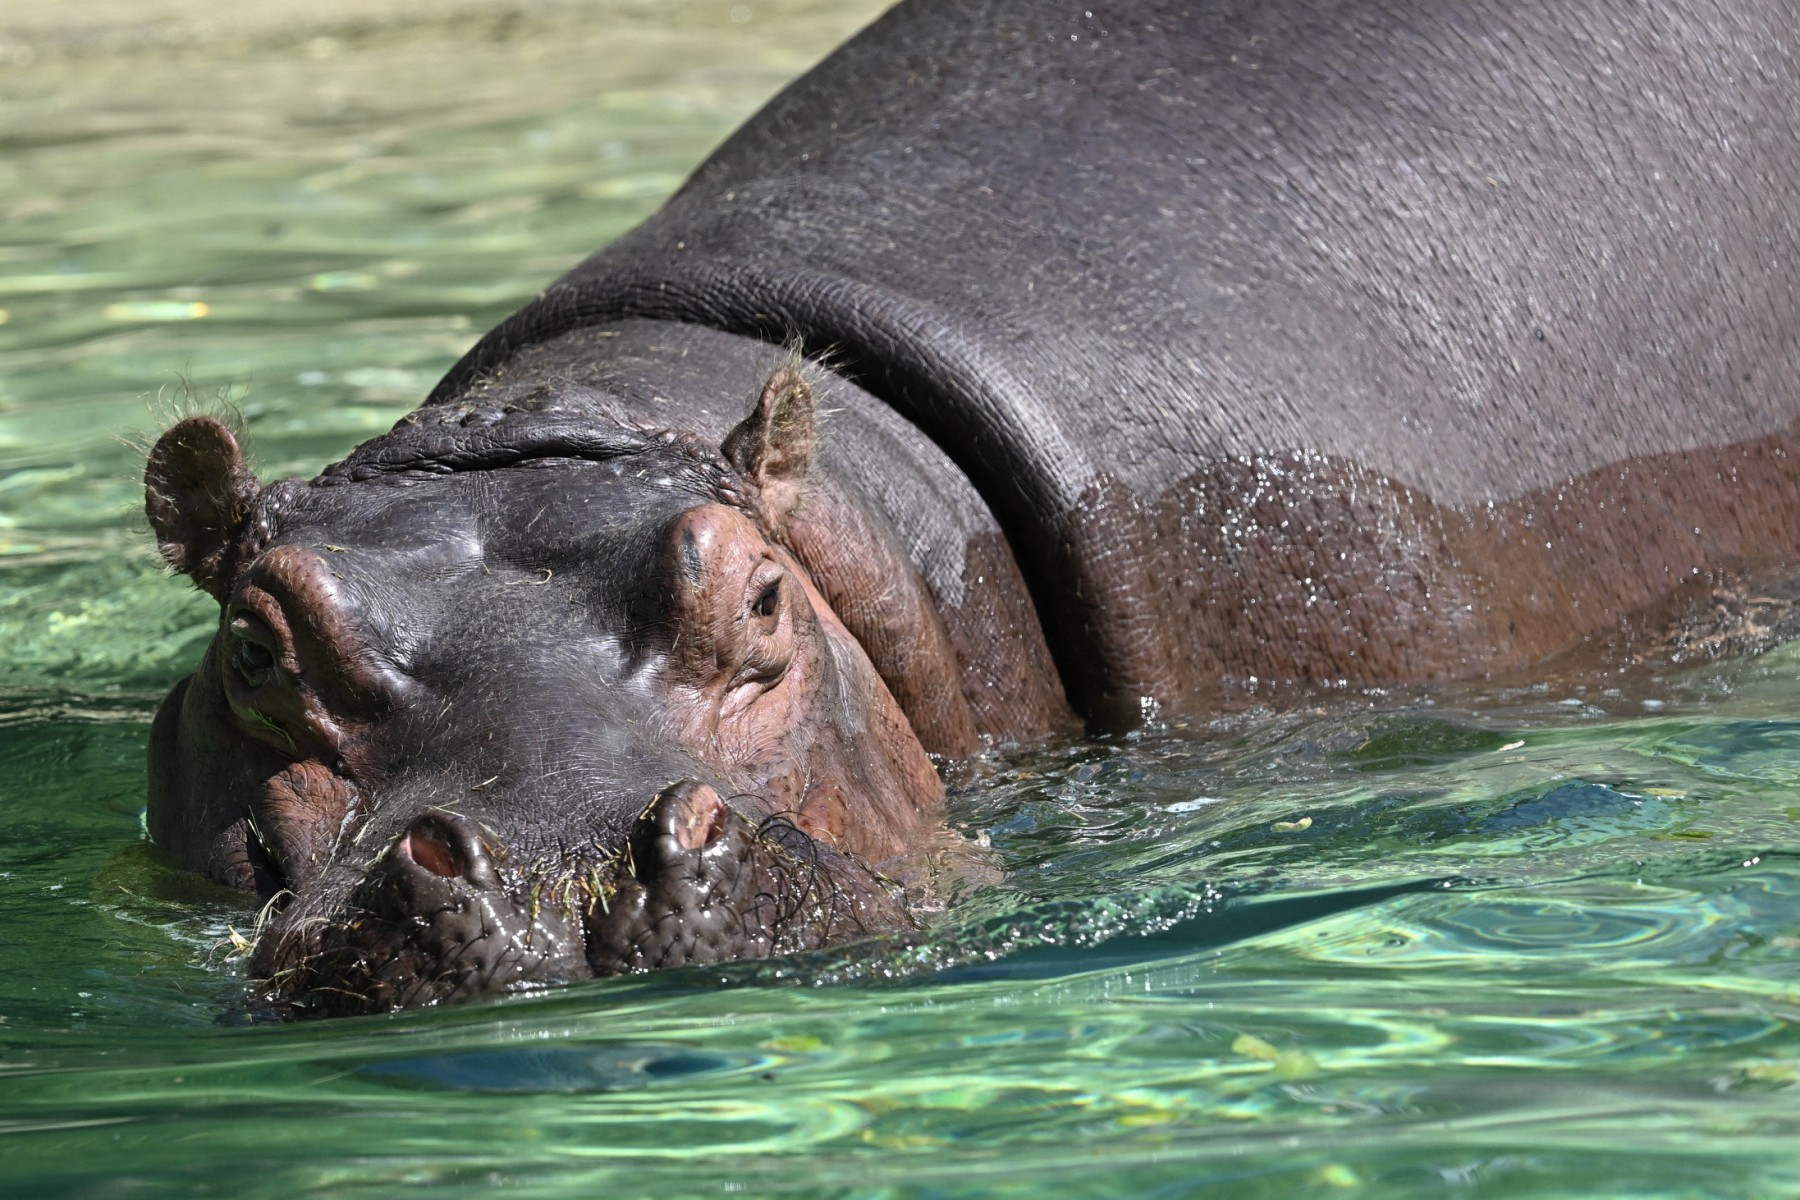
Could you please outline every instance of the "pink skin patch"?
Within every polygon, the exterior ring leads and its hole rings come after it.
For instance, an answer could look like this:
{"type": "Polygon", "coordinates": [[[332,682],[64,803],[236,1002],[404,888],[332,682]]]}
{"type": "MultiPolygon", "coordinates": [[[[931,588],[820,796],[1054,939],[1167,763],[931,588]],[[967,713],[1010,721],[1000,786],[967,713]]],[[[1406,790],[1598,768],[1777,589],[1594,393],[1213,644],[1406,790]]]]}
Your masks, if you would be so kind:
{"type": "Polygon", "coordinates": [[[681,806],[674,823],[674,837],[685,850],[696,851],[704,848],[718,833],[725,822],[726,810],[721,798],[711,786],[700,784],[674,801],[681,806]]]}
{"type": "Polygon", "coordinates": [[[405,834],[398,845],[399,854],[410,859],[431,873],[446,878],[454,878],[463,875],[463,868],[455,851],[435,834],[435,830],[430,825],[417,825],[405,834]]]}

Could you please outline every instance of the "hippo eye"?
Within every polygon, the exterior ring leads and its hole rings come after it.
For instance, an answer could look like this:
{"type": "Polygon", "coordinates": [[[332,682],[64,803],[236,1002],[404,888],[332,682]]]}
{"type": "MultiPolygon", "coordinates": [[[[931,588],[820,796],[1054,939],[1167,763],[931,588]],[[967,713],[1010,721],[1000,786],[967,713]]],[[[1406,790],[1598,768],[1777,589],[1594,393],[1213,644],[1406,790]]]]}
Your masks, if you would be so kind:
{"type": "Polygon", "coordinates": [[[751,608],[752,614],[763,619],[774,616],[778,608],[780,596],[780,579],[779,577],[764,585],[751,608]]]}
{"type": "Polygon", "coordinates": [[[236,643],[233,652],[234,665],[247,682],[256,685],[266,683],[270,677],[276,664],[275,653],[258,639],[254,621],[246,615],[240,615],[231,622],[230,629],[236,643]]]}
{"type": "Polygon", "coordinates": [[[253,642],[244,641],[237,644],[236,659],[239,666],[248,673],[261,673],[270,670],[274,664],[273,654],[265,647],[253,642]]]}

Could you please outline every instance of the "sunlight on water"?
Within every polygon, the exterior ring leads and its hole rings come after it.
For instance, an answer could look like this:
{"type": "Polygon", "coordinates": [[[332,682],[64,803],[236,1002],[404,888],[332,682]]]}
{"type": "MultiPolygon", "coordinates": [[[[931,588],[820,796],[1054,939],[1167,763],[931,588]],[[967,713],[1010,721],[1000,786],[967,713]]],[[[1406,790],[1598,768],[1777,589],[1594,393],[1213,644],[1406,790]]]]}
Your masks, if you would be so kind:
{"type": "Polygon", "coordinates": [[[139,443],[178,407],[226,398],[241,413],[264,475],[312,472],[414,404],[470,340],[589,249],[646,214],[717,139],[871,12],[871,4],[446,6],[435,19],[349,19],[335,2],[294,28],[238,13],[195,46],[124,25],[50,37],[34,0],[0,30],[0,382],[0,904],[0,1175],[8,1195],[459,1195],[822,1194],[868,1196],[1792,1196],[1797,1190],[1800,734],[1795,701],[1800,645],[1610,690],[1554,686],[1351,697],[1301,712],[1252,711],[1123,738],[992,757],[953,769],[956,823],[990,838],[1009,878],[967,896],[928,934],[789,960],[612,980],[441,1011],[295,1027],[249,1023],[229,936],[255,918],[240,900],[166,867],[142,841],[143,740],[160,693],[194,661],[213,618],[210,602],[157,571],[138,510],[139,443]]]}

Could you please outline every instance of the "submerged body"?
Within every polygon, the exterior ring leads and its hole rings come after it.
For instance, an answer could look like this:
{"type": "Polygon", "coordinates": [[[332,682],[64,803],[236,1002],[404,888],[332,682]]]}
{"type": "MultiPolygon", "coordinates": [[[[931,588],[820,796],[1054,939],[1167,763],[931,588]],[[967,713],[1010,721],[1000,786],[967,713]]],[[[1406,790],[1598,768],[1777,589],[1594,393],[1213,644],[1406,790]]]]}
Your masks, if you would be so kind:
{"type": "Polygon", "coordinates": [[[781,95],[713,156],[656,217],[582,264],[476,346],[419,411],[314,481],[256,485],[226,430],[200,417],[174,427],[151,456],[149,510],[166,555],[221,601],[221,635],[160,713],[152,743],[151,834],[183,859],[246,891],[295,893],[260,943],[256,967],[279,1002],[310,1011],[377,1011],[529,982],[797,949],[908,926],[919,887],[907,858],[941,826],[941,791],[928,757],[1163,709],[1201,709],[1247,681],[1372,685],[1472,675],[1526,665],[1637,620],[1685,584],[1795,565],[1797,320],[1791,32],[1776,4],[1658,9],[1283,3],[1256,5],[902,5],[781,95]],[[825,360],[803,368],[769,344],[786,340],[825,360]]]}

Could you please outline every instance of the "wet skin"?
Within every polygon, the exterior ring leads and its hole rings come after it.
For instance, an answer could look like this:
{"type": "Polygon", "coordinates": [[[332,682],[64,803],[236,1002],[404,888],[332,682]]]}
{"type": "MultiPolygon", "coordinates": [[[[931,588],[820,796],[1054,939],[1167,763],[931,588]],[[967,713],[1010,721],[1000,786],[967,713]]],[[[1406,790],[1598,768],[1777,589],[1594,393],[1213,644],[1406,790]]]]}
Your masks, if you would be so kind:
{"type": "MultiPolygon", "coordinates": [[[[259,941],[253,969],[278,1005],[308,1013],[382,1010],[530,983],[790,951],[912,926],[899,886],[864,866],[898,859],[940,822],[941,789],[932,767],[868,660],[787,552],[768,537],[758,472],[775,492],[781,485],[747,450],[742,473],[717,450],[617,426],[599,443],[561,439],[557,412],[483,410],[401,429],[421,444],[392,471],[353,460],[316,481],[257,486],[241,468],[231,434],[209,418],[192,418],[167,432],[150,459],[152,510],[167,553],[221,600],[220,631],[200,668],[162,707],[151,738],[151,835],[220,881],[267,898],[294,893],[259,941]],[[887,800],[880,814],[854,811],[868,795],[887,800]]],[[[812,404],[799,375],[781,371],[765,406],[812,404]]]]}
{"type": "Polygon", "coordinates": [[[917,858],[943,832],[941,788],[929,758],[1214,707],[1251,688],[1263,697],[1514,673],[1606,645],[1628,657],[1716,591],[1785,604],[1800,564],[1800,280],[1792,217],[1792,16],[1776,0],[1625,6],[1304,0],[1242,5],[1155,0],[1072,10],[1047,0],[911,0],[799,80],[721,147],[657,215],[588,258],[478,342],[415,413],[312,481],[256,482],[224,425],[198,417],[171,428],[149,457],[146,504],[163,555],[222,605],[216,640],[158,715],[151,742],[150,833],[183,863],[274,904],[253,963],[266,997],[293,1013],[377,1011],[598,974],[783,952],[907,928],[927,893],[917,858]]]}

